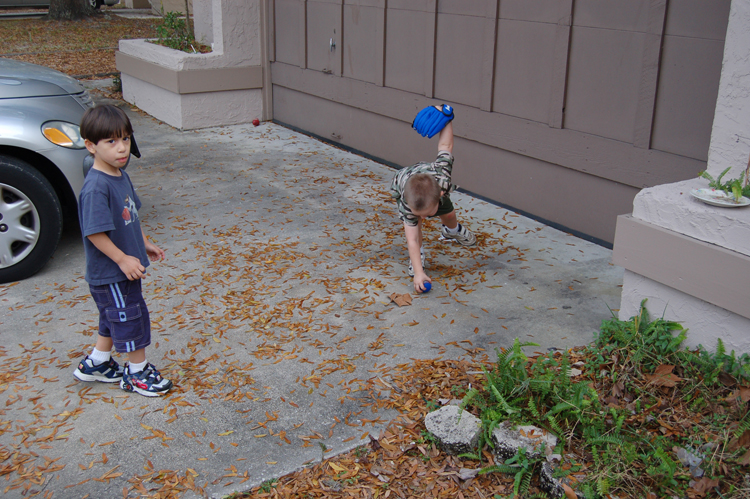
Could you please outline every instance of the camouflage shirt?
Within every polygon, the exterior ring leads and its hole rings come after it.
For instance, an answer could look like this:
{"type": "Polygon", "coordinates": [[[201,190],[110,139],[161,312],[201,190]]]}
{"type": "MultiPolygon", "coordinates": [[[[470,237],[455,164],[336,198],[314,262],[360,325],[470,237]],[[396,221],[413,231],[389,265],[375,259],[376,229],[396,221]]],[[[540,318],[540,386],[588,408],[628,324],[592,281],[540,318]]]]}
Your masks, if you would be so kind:
{"type": "Polygon", "coordinates": [[[452,168],[454,159],[450,152],[444,151],[440,151],[436,159],[433,163],[421,162],[409,167],[404,168],[400,170],[395,174],[390,187],[391,196],[396,200],[398,204],[399,218],[408,225],[415,226],[419,223],[419,217],[413,214],[403,200],[403,194],[407,181],[413,174],[424,173],[432,175],[436,180],[441,189],[445,192],[442,198],[449,198],[449,193],[456,188],[451,183],[452,168]]]}

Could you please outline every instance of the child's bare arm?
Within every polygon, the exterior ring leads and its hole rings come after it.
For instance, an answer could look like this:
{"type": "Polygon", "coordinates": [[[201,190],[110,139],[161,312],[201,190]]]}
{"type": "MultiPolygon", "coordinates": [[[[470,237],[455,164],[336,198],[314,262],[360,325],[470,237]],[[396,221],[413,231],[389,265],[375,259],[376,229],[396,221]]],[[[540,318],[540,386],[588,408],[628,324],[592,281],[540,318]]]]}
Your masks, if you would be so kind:
{"type": "Polygon", "coordinates": [[[439,135],[438,146],[438,151],[447,151],[452,154],[454,139],[453,131],[452,126],[452,122],[449,122],[441,131],[439,135]]]}
{"type": "Polygon", "coordinates": [[[431,282],[431,280],[425,273],[421,263],[421,255],[420,251],[421,241],[420,233],[421,229],[419,225],[415,226],[411,226],[405,223],[404,226],[407,243],[407,248],[414,272],[414,286],[415,292],[420,293],[425,291],[423,284],[425,282],[431,282]]]}
{"type": "Polygon", "coordinates": [[[113,243],[106,233],[100,233],[94,234],[87,236],[93,245],[118,265],[121,270],[129,280],[134,280],[143,278],[145,274],[145,267],[141,265],[140,260],[137,258],[126,254],[113,243]]]}

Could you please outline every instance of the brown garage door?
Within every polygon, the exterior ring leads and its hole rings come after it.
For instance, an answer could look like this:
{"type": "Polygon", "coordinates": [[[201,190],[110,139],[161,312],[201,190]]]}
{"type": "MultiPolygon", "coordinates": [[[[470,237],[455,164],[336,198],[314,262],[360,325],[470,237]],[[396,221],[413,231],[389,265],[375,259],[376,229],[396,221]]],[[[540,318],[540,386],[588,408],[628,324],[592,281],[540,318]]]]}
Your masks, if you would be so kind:
{"type": "Polygon", "coordinates": [[[607,244],[613,241],[616,216],[631,211],[633,198],[640,188],[694,177],[705,167],[719,79],[730,0],[676,0],[432,0],[270,0],[273,119],[400,166],[432,157],[435,145],[408,130],[415,113],[427,104],[449,102],[456,108],[456,182],[466,190],[516,210],[607,244]]]}

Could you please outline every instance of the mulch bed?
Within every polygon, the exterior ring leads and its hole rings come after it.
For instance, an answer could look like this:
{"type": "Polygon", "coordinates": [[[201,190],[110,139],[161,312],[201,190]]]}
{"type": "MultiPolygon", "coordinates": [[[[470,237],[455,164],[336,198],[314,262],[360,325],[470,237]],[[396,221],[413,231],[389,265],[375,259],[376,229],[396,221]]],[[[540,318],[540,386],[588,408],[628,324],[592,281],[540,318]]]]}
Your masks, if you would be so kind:
{"type": "MultiPolygon", "coordinates": [[[[477,468],[477,462],[447,455],[423,439],[424,417],[429,411],[428,403],[434,403],[440,399],[454,399],[458,391],[481,382],[472,374],[480,370],[480,364],[471,360],[415,360],[410,364],[399,365],[387,381],[376,378],[371,387],[375,408],[395,408],[401,415],[376,438],[371,435],[356,449],[258,487],[237,498],[316,497],[350,497],[373,498],[381,497],[420,498],[492,498],[496,494],[504,497],[513,494],[513,477],[497,473],[490,473],[465,480],[461,478],[467,470],[477,468]]],[[[483,466],[494,465],[493,456],[486,451],[483,466]]]]}
{"type": "Polygon", "coordinates": [[[52,21],[44,19],[28,19],[6,20],[0,22],[0,57],[38,64],[52,68],[80,79],[92,79],[109,78],[117,73],[114,54],[120,39],[156,38],[156,26],[161,23],[161,19],[129,19],[103,12],[99,12],[86,19],[78,21],[52,21]]]}

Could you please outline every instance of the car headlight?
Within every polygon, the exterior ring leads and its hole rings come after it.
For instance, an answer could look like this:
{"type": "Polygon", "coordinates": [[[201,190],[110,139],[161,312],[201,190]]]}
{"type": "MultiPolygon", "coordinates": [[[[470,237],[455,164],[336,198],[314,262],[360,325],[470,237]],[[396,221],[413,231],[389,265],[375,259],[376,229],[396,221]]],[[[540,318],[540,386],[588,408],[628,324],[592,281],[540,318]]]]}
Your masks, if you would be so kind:
{"type": "Polygon", "coordinates": [[[81,136],[79,126],[74,124],[60,121],[50,121],[43,124],[41,128],[43,134],[48,140],[56,145],[72,149],[81,149],[85,148],[84,140],[81,136]]]}

